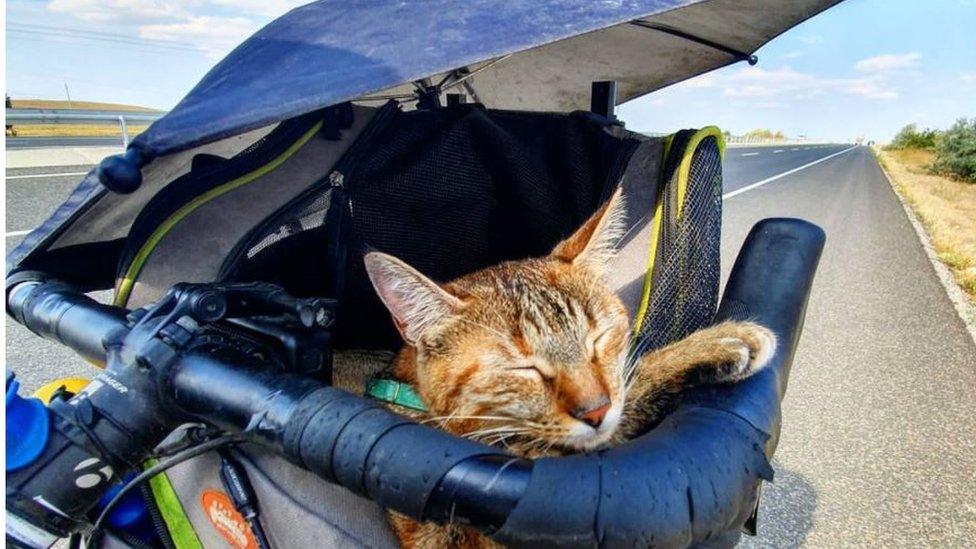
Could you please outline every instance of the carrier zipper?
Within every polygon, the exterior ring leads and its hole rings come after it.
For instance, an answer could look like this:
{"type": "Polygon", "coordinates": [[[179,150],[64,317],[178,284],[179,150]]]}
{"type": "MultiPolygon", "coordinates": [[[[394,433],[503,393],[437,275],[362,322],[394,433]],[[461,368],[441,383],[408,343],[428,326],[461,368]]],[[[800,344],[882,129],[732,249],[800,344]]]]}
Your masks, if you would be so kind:
{"type": "Polygon", "coordinates": [[[331,169],[328,174],[272,213],[241,238],[222,263],[217,276],[217,281],[227,281],[232,276],[249,249],[257,239],[263,237],[283,212],[289,211],[321,192],[326,185],[336,190],[344,190],[347,180],[355,165],[367,150],[371,150],[373,144],[400,111],[399,104],[394,101],[389,101],[378,110],[359,136],[331,169]]]}
{"type": "Polygon", "coordinates": [[[167,211],[167,207],[172,206],[173,193],[186,193],[189,187],[195,188],[195,192],[179,203],[184,204],[195,197],[258,168],[278,157],[288,146],[296,141],[319,121],[320,114],[303,116],[293,121],[287,121],[279,126],[224,162],[205,167],[195,172],[191,170],[165,186],[145,204],[130,226],[125,247],[121,253],[116,271],[116,280],[122,279],[138,251],[161,222],[178,210],[167,211]],[[133,228],[146,226],[145,220],[160,218],[159,222],[148,224],[151,228],[143,234],[132,234],[133,228]]]}
{"type": "Polygon", "coordinates": [[[151,488],[148,483],[144,483],[140,488],[153,528],[165,549],[176,549],[176,548],[164,519],[156,503],[154,495],[151,488]]]}

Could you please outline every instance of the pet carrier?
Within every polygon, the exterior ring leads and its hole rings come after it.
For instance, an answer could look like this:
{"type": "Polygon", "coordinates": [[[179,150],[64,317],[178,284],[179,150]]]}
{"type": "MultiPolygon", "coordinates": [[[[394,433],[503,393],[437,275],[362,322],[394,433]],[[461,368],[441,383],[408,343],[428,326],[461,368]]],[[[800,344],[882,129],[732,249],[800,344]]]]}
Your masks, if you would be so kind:
{"type": "MultiPolygon", "coordinates": [[[[8,256],[8,310],[20,323],[111,367],[97,378],[109,386],[161,357],[126,355],[125,341],[180,288],[199,283],[218,292],[263,291],[270,282],[295,298],[321,303],[330,320],[264,328],[285,350],[288,372],[253,379],[238,374],[227,387],[181,378],[164,382],[149,401],[228,430],[242,430],[252,438],[232,453],[252,485],[264,537],[275,547],[394,545],[383,507],[423,520],[462,521],[510,545],[729,545],[753,527],[760,481],[773,479],[769,462],[779,434],[779,409],[823,237],[820,230],[797,220],[767,220],[753,229],[718,307],[723,139],[715,127],[652,137],[628,130],[613,112],[615,104],[737,60],[756,61],[751,52],[779,33],[832,5],[832,0],[675,2],[656,0],[621,4],[472,2],[422,8],[386,1],[346,4],[322,1],[295,9],[258,32],[214,68],[175,109],[134,140],[124,155],[106,159],[81,182],[70,198],[8,256]],[[401,345],[396,331],[367,278],[361,256],[372,248],[398,256],[436,280],[446,280],[504,260],[542,255],[594,212],[618,186],[624,187],[627,227],[609,276],[635,322],[634,347],[655,349],[722,318],[756,319],[776,331],[782,343],[769,370],[734,386],[690,391],[661,425],[623,446],[583,456],[528,461],[407,422],[367,400],[320,389],[289,394],[293,387],[319,387],[332,379],[332,354],[353,349],[387,357],[401,345]],[[267,425],[283,418],[309,421],[326,410],[332,419],[314,435],[267,425]],[[97,307],[70,295],[62,282],[84,291],[115,287],[113,307],[97,307]],[[251,415],[233,411],[225,393],[250,394],[251,415]],[[205,396],[190,398],[181,383],[205,396]]],[[[211,451],[152,478],[150,506],[162,536],[177,547],[255,546],[257,540],[235,517],[222,477],[227,457],[211,451]]],[[[7,505],[60,535],[85,522],[41,521],[26,481],[14,475],[7,505]]],[[[101,415],[131,431],[126,419],[101,415]]],[[[100,446],[95,455],[112,460],[100,446]]]]}

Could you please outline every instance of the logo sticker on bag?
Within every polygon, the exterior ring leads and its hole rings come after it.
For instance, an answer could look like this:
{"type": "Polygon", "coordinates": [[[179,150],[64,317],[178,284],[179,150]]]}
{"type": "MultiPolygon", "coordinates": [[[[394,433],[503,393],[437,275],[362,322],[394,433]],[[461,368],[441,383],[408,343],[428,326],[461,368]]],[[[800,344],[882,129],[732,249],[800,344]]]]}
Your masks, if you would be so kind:
{"type": "Polygon", "coordinates": [[[245,518],[235,509],[232,501],[225,493],[215,490],[209,489],[204,491],[201,497],[202,506],[206,516],[218,532],[232,547],[240,549],[257,549],[257,544],[249,525],[245,518]]]}

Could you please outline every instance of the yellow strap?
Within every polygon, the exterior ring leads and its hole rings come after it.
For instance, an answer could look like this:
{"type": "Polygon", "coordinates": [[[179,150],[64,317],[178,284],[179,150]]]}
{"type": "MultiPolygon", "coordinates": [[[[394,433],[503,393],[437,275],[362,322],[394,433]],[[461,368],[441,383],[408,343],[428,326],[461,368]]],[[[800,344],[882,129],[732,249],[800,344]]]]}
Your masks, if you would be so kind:
{"type": "Polygon", "coordinates": [[[119,284],[114,301],[115,306],[125,307],[137,277],[145,263],[154,249],[169,231],[184,218],[205,203],[227,192],[251,182],[273,171],[294,154],[310,139],[318,132],[322,125],[320,121],[281,154],[270,162],[261,167],[238,178],[214,188],[196,197],[184,205],[157,227],[140,249],[129,266],[123,278],[119,284]]]}
{"type": "Polygon", "coordinates": [[[34,392],[33,396],[39,399],[46,404],[49,404],[55,393],[63,387],[67,391],[73,394],[79,393],[89,382],[87,378],[71,377],[67,377],[57,379],[46,384],[41,387],[34,392]]]}

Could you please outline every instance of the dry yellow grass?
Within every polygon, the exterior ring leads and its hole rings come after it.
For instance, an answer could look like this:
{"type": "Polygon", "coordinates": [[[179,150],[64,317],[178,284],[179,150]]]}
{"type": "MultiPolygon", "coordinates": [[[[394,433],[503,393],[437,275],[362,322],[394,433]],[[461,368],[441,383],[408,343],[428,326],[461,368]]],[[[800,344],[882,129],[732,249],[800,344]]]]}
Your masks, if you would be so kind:
{"type": "Polygon", "coordinates": [[[56,109],[91,110],[104,110],[123,111],[146,112],[155,112],[155,110],[145,107],[121,104],[85,101],[72,101],[69,106],[68,101],[60,100],[26,99],[11,99],[12,108],[56,109]]]}
{"type": "Polygon", "coordinates": [[[896,187],[912,208],[924,226],[940,259],[950,268],[959,284],[972,300],[976,303],[976,184],[966,183],[930,173],[929,169],[934,157],[933,152],[921,150],[893,150],[879,152],[879,158],[893,180],[896,187]]]}
{"type": "MultiPolygon", "coordinates": [[[[37,125],[29,124],[27,125],[15,125],[13,129],[18,137],[121,137],[121,131],[117,124],[81,124],[37,125]]],[[[58,100],[24,99],[11,99],[11,108],[52,109],[128,111],[135,112],[159,112],[152,109],[139,106],[109,103],[85,101],[72,101],[69,107],[68,101],[58,100]]],[[[144,131],[148,125],[128,125],[128,131],[130,138],[144,131]]],[[[7,129],[6,134],[11,135],[11,131],[7,129]]]]}
{"type": "MultiPolygon", "coordinates": [[[[121,138],[121,131],[118,125],[76,124],[78,125],[64,124],[60,125],[15,125],[17,137],[111,137],[116,136],[121,138]]],[[[130,139],[145,130],[148,126],[142,125],[138,126],[128,125],[128,132],[130,139]]]]}

